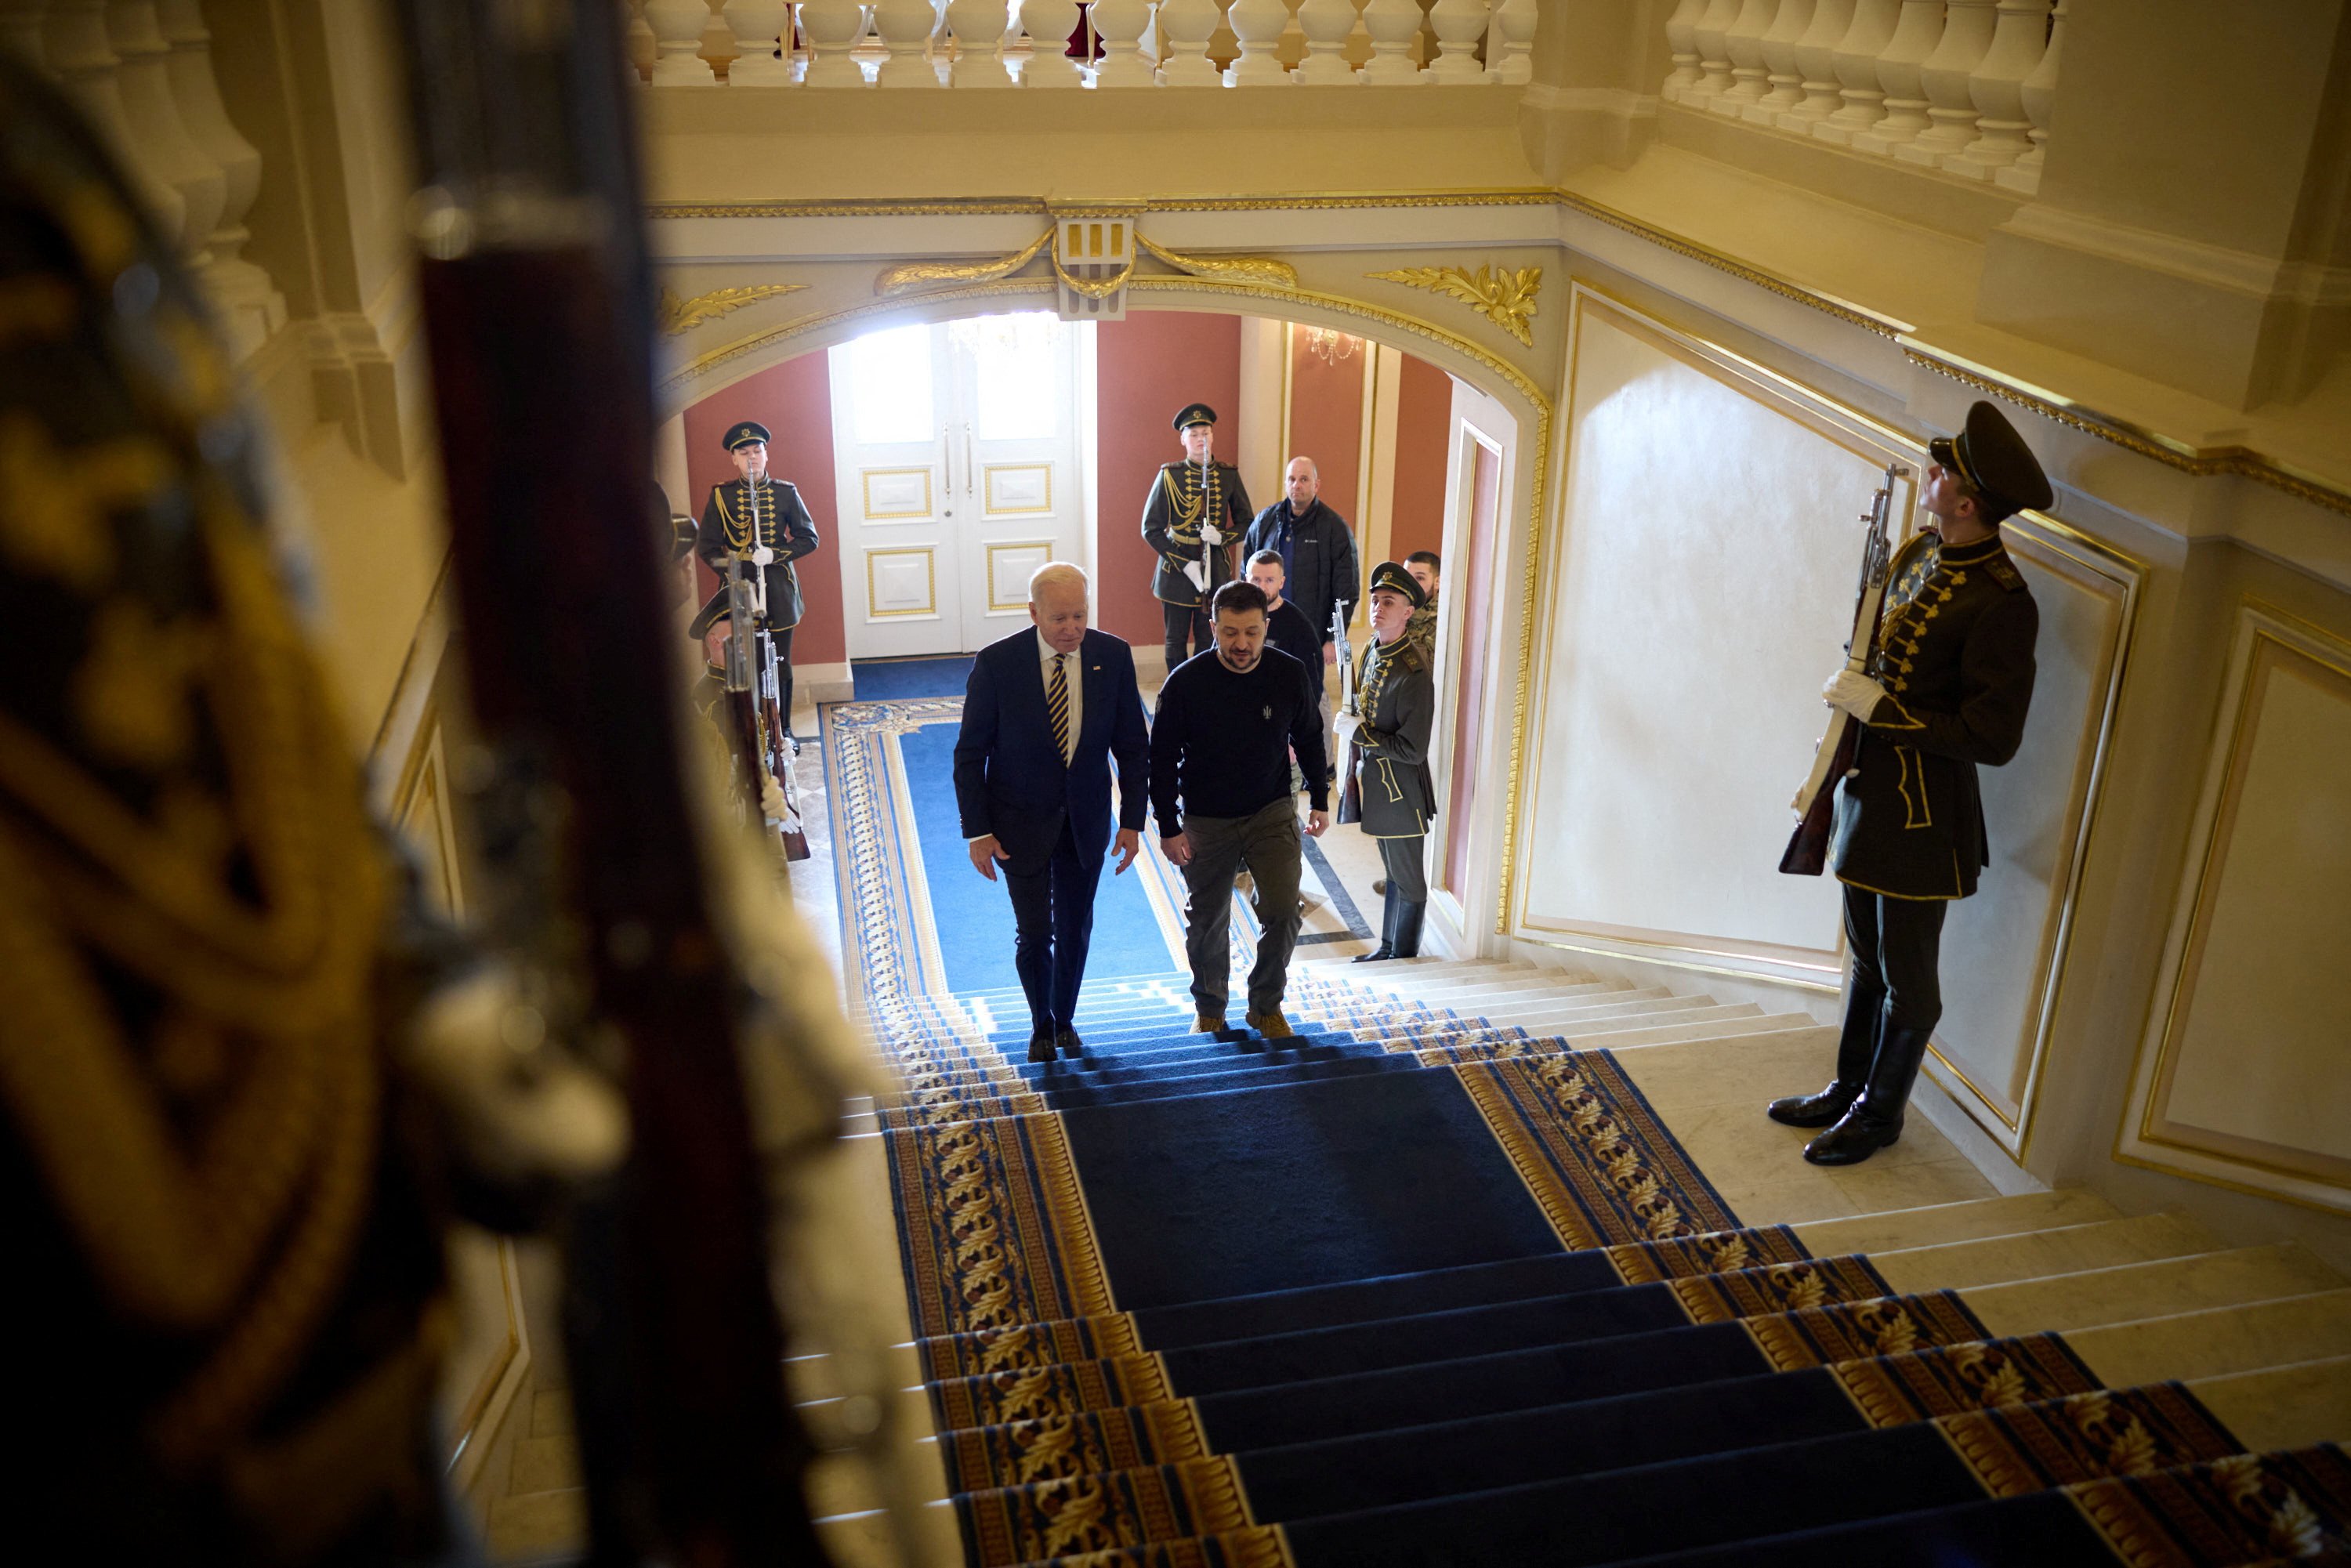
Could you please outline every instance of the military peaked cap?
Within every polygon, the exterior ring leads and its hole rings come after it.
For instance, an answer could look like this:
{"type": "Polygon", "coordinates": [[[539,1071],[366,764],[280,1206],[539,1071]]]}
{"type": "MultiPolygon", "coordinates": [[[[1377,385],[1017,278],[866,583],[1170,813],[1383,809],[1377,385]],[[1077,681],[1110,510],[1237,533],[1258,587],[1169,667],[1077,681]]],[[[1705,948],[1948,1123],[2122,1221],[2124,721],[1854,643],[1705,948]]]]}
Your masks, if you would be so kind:
{"type": "Polygon", "coordinates": [[[1426,596],[1420,584],[1402,564],[1390,561],[1384,562],[1373,570],[1369,580],[1367,594],[1385,590],[1403,595],[1415,610],[1425,606],[1426,596]]]}
{"type": "Polygon", "coordinates": [[[768,428],[755,421],[742,421],[730,427],[724,437],[724,446],[730,452],[751,442],[769,443],[771,439],[768,428]]]}
{"type": "Polygon", "coordinates": [[[2041,466],[2011,423],[1990,402],[1979,401],[1970,405],[1964,429],[1955,436],[1933,439],[1928,445],[1933,461],[1957,474],[1985,497],[1986,520],[1996,522],[2021,509],[2047,507],[2054,496],[2041,466]]]}
{"type": "Polygon", "coordinates": [[[1212,427],[1217,423],[1217,416],[1214,409],[1202,402],[1194,402],[1186,407],[1174,417],[1174,428],[1179,432],[1196,424],[1205,424],[1212,427]]]}

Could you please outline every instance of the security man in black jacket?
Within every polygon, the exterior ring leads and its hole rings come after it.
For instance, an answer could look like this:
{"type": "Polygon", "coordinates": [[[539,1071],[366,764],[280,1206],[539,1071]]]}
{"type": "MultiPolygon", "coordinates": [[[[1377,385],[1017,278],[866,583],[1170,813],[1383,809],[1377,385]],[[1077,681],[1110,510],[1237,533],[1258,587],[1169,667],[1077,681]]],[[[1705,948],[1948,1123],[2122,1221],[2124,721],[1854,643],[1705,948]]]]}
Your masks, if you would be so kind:
{"type": "Polygon", "coordinates": [[[768,471],[769,431],[756,421],[742,421],[730,427],[723,440],[740,476],[712,487],[701,521],[695,551],[724,580],[727,556],[747,553],[763,571],[768,623],[778,664],[780,707],[795,752],[799,743],[789,733],[794,691],[791,655],[792,632],[805,612],[795,562],[816,552],[820,539],[794,483],[769,477],[768,471]]]}
{"type": "Polygon", "coordinates": [[[1899,1139],[1907,1100],[1942,1009],[1938,972],[1938,940],[1948,903],[1971,895],[1990,858],[1976,768],[2008,763],[2022,740],[2034,681],[2038,611],[2023,577],[2002,546],[1998,523],[2022,508],[2049,507],[2053,496],[2040,465],[2008,421],[1991,404],[1977,402],[1959,436],[1934,440],[1922,504],[1936,522],[1896,550],[1869,676],[1842,670],[1824,686],[1823,698],[1861,722],[1854,769],[1838,786],[1828,862],[1844,883],[1845,932],[1850,958],[1846,1007],[1834,1081],[1820,1093],[1774,1101],[1768,1114],[1789,1125],[1828,1128],[1805,1146],[1807,1160],[1828,1166],[1856,1163],[1899,1139]]]}
{"type": "Polygon", "coordinates": [[[1249,526],[1252,508],[1238,469],[1212,457],[1216,412],[1205,403],[1194,402],[1175,416],[1174,425],[1186,448],[1185,460],[1165,464],[1154,481],[1142,518],[1142,535],[1158,557],[1152,591],[1163,605],[1165,665],[1170,674],[1187,658],[1215,645],[1207,606],[1217,587],[1234,577],[1230,553],[1249,526]]]}

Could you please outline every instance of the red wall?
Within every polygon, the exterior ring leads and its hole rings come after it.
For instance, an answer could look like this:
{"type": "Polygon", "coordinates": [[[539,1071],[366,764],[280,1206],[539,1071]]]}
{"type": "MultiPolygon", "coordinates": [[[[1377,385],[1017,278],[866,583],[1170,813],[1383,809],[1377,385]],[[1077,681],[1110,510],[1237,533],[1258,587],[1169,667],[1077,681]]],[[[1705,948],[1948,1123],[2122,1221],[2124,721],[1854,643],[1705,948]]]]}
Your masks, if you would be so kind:
{"type": "MultiPolygon", "coordinates": [[[[1359,489],[1364,363],[1372,350],[1367,343],[1348,358],[1328,364],[1310,350],[1311,330],[1294,327],[1290,332],[1290,445],[1283,461],[1301,455],[1313,459],[1319,472],[1322,501],[1346,520],[1360,538],[1363,525],[1359,489]]],[[[1267,506],[1281,497],[1278,495],[1262,498],[1267,506]]]]}
{"type": "Polygon", "coordinates": [[[1418,549],[1442,550],[1453,382],[1446,371],[1407,354],[1401,361],[1391,538],[1392,558],[1399,561],[1418,549]]]}
{"type": "MultiPolygon", "coordinates": [[[[1133,643],[1155,647],[1164,641],[1159,605],[1150,591],[1156,558],[1139,535],[1143,508],[1161,465],[1184,455],[1171,423],[1176,413],[1193,401],[1205,402],[1220,414],[1216,456],[1226,463],[1236,461],[1239,385],[1240,319],[1235,316],[1151,311],[1097,325],[1097,446],[1095,473],[1100,542],[1096,570],[1098,624],[1133,643]]],[[[1250,497],[1260,508],[1275,498],[1250,497]]]]}
{"type": "MultiPolygon", "coordinates": [[[[799,565],[798,575],[806,609],[791,650],[795,665],[839,663],[846,659],[840,567],[835,553],[840,545],[828,356],[820,350],[770,368],[705,398],[687,409],[684,414],[691,496],[672,498],[673,505],[700,519],[712,486],[737,477],[734,465],[721,444],[725,432],[739,420],[756,420],[770,430],[769,473],[796,484],[820,536],[820,552],[799,565]]],[[[700,576],[704,596],[716,590],[716,578],[703,568],[700,576]]]]}

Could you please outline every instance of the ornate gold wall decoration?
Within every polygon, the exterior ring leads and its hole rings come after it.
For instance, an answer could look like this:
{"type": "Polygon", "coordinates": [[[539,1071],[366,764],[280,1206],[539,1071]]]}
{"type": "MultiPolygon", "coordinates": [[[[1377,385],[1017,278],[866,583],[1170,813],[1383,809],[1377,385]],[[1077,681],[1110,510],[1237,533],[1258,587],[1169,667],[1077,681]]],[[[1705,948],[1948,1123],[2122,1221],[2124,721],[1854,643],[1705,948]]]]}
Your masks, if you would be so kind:
{"type": "Polygon", "coordinates": [[[1298,284],[1297,268],[1286,263],[1264,256],[1202,257],[1183,255],[1161,247],[1138,233],[1134,235],[1136,246],[1155,258],[1178,270],[1196,277],[1225,278],[1265,284],[1284,288],[1295,288],[1298,284]]]}
{"type": "MultiPolygon", "coordinates": [[[[1103,299],[1124,287],[1133,271],[1133,259],[1114,276],[1094,278],[1076,278],[1064,267],[1056,238],[1061,227],[1058,222],[1022,250],[991,261],[954,263],[907,263],[885,268],[875,280],[875,294],[885,298],[931,284],[986,282],[1007,277],[1029,263],[1050,245],[1053,246],[1052,263],[1059,280],[1084,298],[1103,299]]],[[[1190,276],[1296,288],[1298,271],[1287,263],[1265,256],[1212,257],[1192,256],[1165,249],[1136,233],[1133,235],[1138,249],[1190,276]]]]}
{"type": "Polygon", "coordinates": [[[1538,311],[1537,297],[1541,278],[1541,267],[1497,270],[1489,265],[1481,265],[1474,274],[1460,267],[1424,267],[1368,273],[1365,277],[1426,289],[1468,303],[1473,310],[1508,330],[1520,344],[1531,347],[1533,340],[1527,321],[1538,311]]]}
{"type": "Polygon", "coordinates": [[[874,288],[876,296],[888,297],[929,284],[987,282],[1007,277],[1035,258],[1053,236],[1056,228],[1050,227],[1023,249],[995,260],[980,262],[927,262],[907,263],[887,267],[877,277],[874,288]]]}
{"type": "Polygon", "coordinates": [[[678,336],[706,320],[726,315],[756,302],[809,288],[807,284],[781,283],[721,288],[682,300],[666,286],[661,290],[656,306],[657,325],[664,335],[678,336]]]}

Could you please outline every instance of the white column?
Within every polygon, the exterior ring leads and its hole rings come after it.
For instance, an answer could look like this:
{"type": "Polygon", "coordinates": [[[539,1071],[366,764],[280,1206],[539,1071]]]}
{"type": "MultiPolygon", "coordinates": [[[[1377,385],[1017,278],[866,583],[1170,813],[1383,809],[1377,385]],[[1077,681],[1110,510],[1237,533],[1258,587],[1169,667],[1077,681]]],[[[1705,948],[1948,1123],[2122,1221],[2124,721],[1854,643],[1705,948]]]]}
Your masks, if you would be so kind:
{"type": "Polygon", "coordinates": [[[1699,57],[1700,80],[1686,89],[1680,101],[1696,108],[1726,91],[1730,85],[1731,64],[1725,45],[1725,36],[1741,9],[1742,0],[1712,0],[1693,28],[1693,37],[1699,57]]]}
{"type": "Polygon", "coordinates": [[[1928,111],[1930,126],[1911,141],[1894,150],[1896,158],[1930,168],[1963,150],[1975,139],[1978,115],[1970,93],[1970,79],[1990,48],[1997,21],[1996,0],[1948,0],[1945,25],[1937,47],[1922,67],[1922,88],[1930,106],[1928,111]]]}
{"type": "Polygon", "coordinates": [[[1531,48],[1538,19],[1537,0],[1498,0],[1492,10],[1487,48],[1491,79],[1506,85],[1523,85],[1532,81],[1531,48]]]}
{"type": "Polygon", "coordinates": [[[1214,0],[1164,0],[1156,14],[1166,40],[1161,62],[1161,78],[1169,87],[1221,87],[1221,75],[1207,55],[1208,45],[1223,15],[1214,0]]]}
{"type": "Polygon", "coordinates": [[[1288,23],[1288,11],[1281,0],[1233,0],[1227,19],[1239,44],[1242,54],[1226,69],[1224,80],[1228,87],[1275,86],[1287,85],[1287,75],[1276,58],[1276,46],[1288,23]]]}
{"type": "Polygon", "coordinates": [[[120,60],[119,81],[125,117],[144,160],[180,193],[183,208],[175,246],[181,255],[200,269],[210,262],[209,242],[225,207],[225,177],[221,166],[196,143],[182,120],[172,89],[168,66],[169,47],[158,26],[153,0],[116,0],[107,8],[108,37],[120,60]]]}
{"type": "Polygon", "coordinates": [[[1746,108],[1741,117],[1756,124],[1773,125],[1780,114],[1792,109],[1802,97],[1795,52],[1798,41],[1811,25],[1815,0],[1782,0],[1771,29],[1762,37],[1762,53],[1769,90],[1760,101],[1746,108]]]}
{"type": "Polygon", "coordinates": [[[1374,51],[1363,73],[1370,85],[1412,85],[1429,79],[1411,56],[1423,15],[1413,0],[1368,0],[1361,15],[1374,51]]]}
{"type": "Polygon", "coordinates": [[[1772,20],[1779,0],[1745,0],[1725,36],[1725,50],[1731,63],[1731,85],[1709,102],[1708,109],[1726,115],[1739,116],[1744,109],[1760,101],[1766,89],[1761,41],[1772,20]]]}
{"type": "Polygon", "coordinates": [[[207,244],[211,257],[201,277],[226,328],[236,358],[243,359],[285,324],[287,314],[285,299],[265,270],[240,255],[250,235],[243,222],[257,194],[262,167],[261,156],[229,120],[220,96],[211,57],[211,40],[197,0],[160,0],[158,16],[163,37],[172,48],[167,63],[172,95],[189,134],[223,172],[224,204],[207,244]]]}
{"type": "Polygon", "coordinates": [[[1678,102],[1684,91],[1698,80],[1698,57],[1695,37],[1696,24],[1708,7],[1708,0],[1679,0],[1675,10],[1667,20],[1665,28],[1671,54],[1672,68],[1660,89],[1660,96],[1667,102],[1678,102]]]}
{"type": "Polygon", "coordinates": [[[946,13],[956,44],[956,57],[951,68],[951,85],[957,89],[1008,89],[1015,85],[1004,57],[1008,11],[1004,0],[950,0],[946,13]]]}
{"type": "Polygon", "coordinates": [[[790,84],[789,37],[791,23],[789,7],[780,0],[726,0],[724,12],[733,44],[733,57],[728,65],[727,81],[732,86],[778,86],[790,84]]]}
{"type": "Polygon", "coordinates": [[[701,57],[702,32],[711,15],[703,0],[649,0],[644,8],[645,19],[654,31],[658,51],[651,79],[653,85],[708,85],[715,79],[707,63],[701,57]]]}
{"type": "Polygon", "coordinates": [[[1795,46],[1794,59],[1802,90],[1801,101],[1781,113],[1774,123],[1781,128],[1804,135],[1838,109],[1840,101],[1834,65],[1834,51],[1851,25],[1855,0],[1818,0],[1811,22],[1795,46]]]}
{"type": "Polygon", "coordinates": [[[1307,45],[1296,75],[1305,85],[1352,85],[1356,76],[1343,57],[1343,47],[1356,19],[1354,6],[1346,0],[1302,0],[1295,16],[1307,45]]]}
{"type": "Polygon", "coordinates": [[[1884,92],[1885,117],[1848,142],[1855,151],[1884,155],[1929,128],[1923,82],[1923,66],[1940,40],[1946,0],[1906,0],[1893,37],[1876,61],[1878,83],[1884,92]]]}
{"type": "Polygon", "coordinates": [[[883,89],[937,89],[940,83],[926,53],[930,36],[938,20],[930,0],[879,0],[872,7],[873,24],[888,54],[879,68],[877,85],[883,89]]]}
{"type": "Polygon", "coordinates": [[[2031,122],[2023,102],[2024,85],[2042,63],[2047,40],[2051,0],[2001,0],[1996,32],[1989,50],[1970,80],[1970,94],[1979,114],[1976,140],[1944,162],[1945,170],[1963,177],[1986,181],[2032,150],[2031,122]]]}
{"type": "Polygon", "coordinates": [[[2051,112],[2057,89],[2062,47],[2071,0],[2058,0],[2053,9],[2046,49],[2038,66],[2022,86],[2022,104],[2032,128],[2030,132],[2031,151],[2021,155],[2014,163],[1995,172],[1997,184],[2030,196],[2037,193],[2049,131],[2051,112]]]}
{"type": "Polygon", "coordinates": [[[1884,94],[1876,76],[1876,61],[1893,37],[1905,0],[1856,0],[1852,24],[1832,55],[1832,67],[1839,84],[1840,107],[1825,120],[1813,126],[1813,137],[1842,143],[1875,124],[1883,113],[1884,94]]]}
{"type": "Polygon", "coordinates": [[[50,75],[42,39],[44,16],[48,0],[0,0],[0,50],[5,50],[45,75],[50,75]]]}
{"type": "Polygon", "coordinates": [[[1019,17],[1031,41],[1031,51],[1022,80],[1023,87],[1052,89],[1081,88],[1087,85],[1087,74],[1080,62],[1067,56],[1068,39],[1076,28],[1081,13],[1076,0],[1022,0],[1019,17]]]}
{"type": "Polygon", "coordinates": [[[1483,81],[1486,73],[1476,58],[1477,45],[1488,27],[1488,0],[1437,0],[1428,15],[1429,25],[1438,41],[1439,56],[1430,63],[1430,70],[1441,85],[1483,81]]]}
{"type": "Polygon", "coordinates": [[[1095,30],[1102,42],[1104,53],[1093,74],[1096,88],[1151,87],[1157,84],[1154,65],[1141,55],[1140,39],[1152,25],[1148,0],[1095,0],[1091,15],[1095,30]]]}
{"type": "Polygon", "coordinates": [[[810,88],[863,89],[869,83],[852,54],[866,30],[866,7],[853,0],[803,0],[799,11],[801,35],[810,54],[802,85],[810,88]]]}

